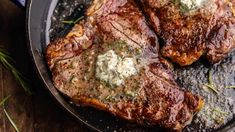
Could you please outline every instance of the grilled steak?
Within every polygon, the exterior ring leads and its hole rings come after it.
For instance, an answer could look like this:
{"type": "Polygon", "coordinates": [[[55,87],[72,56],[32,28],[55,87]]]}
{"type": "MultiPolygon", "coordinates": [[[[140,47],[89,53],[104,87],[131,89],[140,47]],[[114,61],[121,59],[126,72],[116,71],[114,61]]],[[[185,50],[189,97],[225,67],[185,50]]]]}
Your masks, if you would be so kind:
{"type": "Polygon", "coordinates": [[[235,45],[235,5],[234,1],[228,0],[142,0],[143,5],[145,10],[148,15],[156,33],[162,38],[164,42],[164,46],[161,51],[162,55],[169,58],[182,66],[189,65],[196,61],[204,54],[210,62],[213,63],[219,62],[221,60],[230,52],[234,49],[235,45]]]}
{"type": "Polygon", "coordinates": [[[194,114],[199,111],[203,104],[203,100],[198,96],[186,91],[183,91],[175,81],[172,72],[171,64],[161,57],[159,53],[159,46],[157,37],[153,31],[146,24],[145,18],[137,7],[133,0],[95,0],[86,13],[86,19],[78,23],[66,37],[57,40],[49,44],[46,55],[49,67],[52,73],[55,87],[60,91],[71,98],[75,102],[79,105],[90,106],[106,111],[125,119],[142,124],[153,125],[158,125],[173,130],[180,131],[191,122],[194,114]]]}

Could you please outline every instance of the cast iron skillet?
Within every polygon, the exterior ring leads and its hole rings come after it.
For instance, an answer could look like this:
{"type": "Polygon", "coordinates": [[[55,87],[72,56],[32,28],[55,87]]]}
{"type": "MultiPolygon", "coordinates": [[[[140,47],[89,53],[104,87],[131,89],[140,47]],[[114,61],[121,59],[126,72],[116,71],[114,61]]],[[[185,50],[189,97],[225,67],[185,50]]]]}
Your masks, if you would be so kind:
{"type": "MultiPolygon", "coordinates": [[[[72,104],[62,95],[57,91],[52,82],[50,73],[47,67],[45,58],[43,53],[44,53],[46,46],[49,41],[49,30],[51,23],[51,17],[56,5],[59,0],[28,0],[26,6],[27,8],[26,13],[26,22],[28,42],[28,49],[37,73],[39,78],[42,82],[44,86],[59,104],[62,107],[76,118],[82,123],[92,130],[99,131],[115,131],[113,130],[120,131],[157,131],[162,129],[160,128],[152,128],[141,126],[124,121],[104,112],[100,111],[90,108],[76,107],[72,104]]],[[[235,122],[228,124],[224,128],[219,131],[234,131],[235,126],[235,122]]],[[[87,0],[81,0],[82,3],[87,0]]]]}

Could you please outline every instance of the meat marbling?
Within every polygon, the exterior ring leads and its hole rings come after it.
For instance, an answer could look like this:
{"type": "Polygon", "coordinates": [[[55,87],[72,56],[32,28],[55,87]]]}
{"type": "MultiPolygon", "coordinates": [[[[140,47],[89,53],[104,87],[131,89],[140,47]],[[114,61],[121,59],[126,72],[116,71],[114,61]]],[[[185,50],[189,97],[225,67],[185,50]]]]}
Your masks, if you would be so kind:
{"type": "MultiPolygon", "coordinates": [[[[141,124],[154,125],[158,125],[171,130],[181,131],[186,125],[190,124],[194,114],[200,110],[203,105],[203,101],[199,96],[194,95],[190,92],[182,90],[179,85],[175,82],[172,71],[172,67],[170,63],[161,57],[159,53],[159,46],[158,39],[154,32],[149,28],[144,17],[133,0],[95,0],[92,5],[88,9],[86,13],[86,19],[76,24],[70,33],[65,37],[57,40],[49,44],[46,54],[48,65],[52,73],[54,84],[57,89],[69,97],[79,105],[90,106],[109,112],[122,118],[141,124]],[[124,84],[116,86],[111,86],[96,77],[97,58],[102,55],[110,51],[114,51],[121,58],[132,58],[138,73],[124,79],[124,84]]],[[[115,72],[114,74],[120,74],[115,72]]]]}

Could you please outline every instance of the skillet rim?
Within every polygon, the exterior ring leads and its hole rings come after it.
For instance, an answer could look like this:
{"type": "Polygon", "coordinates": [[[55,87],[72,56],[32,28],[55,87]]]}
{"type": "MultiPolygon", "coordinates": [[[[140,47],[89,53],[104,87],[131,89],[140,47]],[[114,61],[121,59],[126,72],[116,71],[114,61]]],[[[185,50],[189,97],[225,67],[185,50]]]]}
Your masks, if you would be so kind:
{"type": "MultiPolygon", "coordinates": [[[[36,58],[36,54],[37,54],[34,48],[33,47],[32,40],[31,36],[32,36],[31,32],[32,28],[31,25],[31,21],[30,16],[32,12],[32,2],[36,1],[34,0],[27,0],[26,3],[26,19],[25,17],[26,25],[25,23],[26,30],[26,34],[28,54],[30,55],[30,60],[33,64],[33,68],[37,75],[37,77],[40,81],[43,87],[47,90],[49,95],[53,98],[54,102],[62,108],[68,113],[70,114],[77,119],[79,123],[83,124],[88,128],[93,131],[103,132],[94,126],[88,123],[79,117],[79,113],[78,115],[75,110],[72,108],[68,102],[63,99],[54,86],[50,86],[48,85],[48,81],[52,82],[49,80],[45,80],[47,79],[43,77],[43,74],[38,63],[36,58]]],[[[235,122],[234,117],[231,122],[229,122],[223,127],[215,131],[230,132],[235,131],[235,122]]],[[[54,0],[50,0],[51,3],[54,0]]],[[[47,5],[50,6],[50,5],[51,4],[47,5]]],[[[48,15],[48,12],[47,13],[48,15]]]]}

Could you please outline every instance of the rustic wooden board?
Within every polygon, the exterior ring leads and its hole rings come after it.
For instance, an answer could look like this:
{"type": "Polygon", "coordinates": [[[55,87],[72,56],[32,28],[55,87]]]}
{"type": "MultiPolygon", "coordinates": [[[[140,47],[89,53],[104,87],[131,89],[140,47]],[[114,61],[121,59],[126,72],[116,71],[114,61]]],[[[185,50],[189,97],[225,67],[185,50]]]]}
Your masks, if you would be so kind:
{"type": "MultiPolygon", "coordinates": [[[[19,129],[23,132],[40,132],[38,131],[47,132],[58,132],[62,131],[71,132],[77,131],[81,132],[84,131],[88,131],[88,129],[78,122],[75,118],[70,115],[57,105],[44,89],[40,85],[34,72],[27,52],[25,34],[25,12],[21,9],[16,6],[8,0],[0,0],[0,47],[3,48],[9,52],[16,62],[15,66],[19,69],[24,72],[31,81],[34,92],[32,96],[28,96],[24,91],[17,83],[11,73],[7,70],[0,64],[0,97],[1,101],[5,96],[11,95],[5,106],[6,109],[17,125],[19,129]]],[[[2,107],[0,107],[0,132],[14,132],[14,130],[7,119],[3,111],[2,107]]]]}

